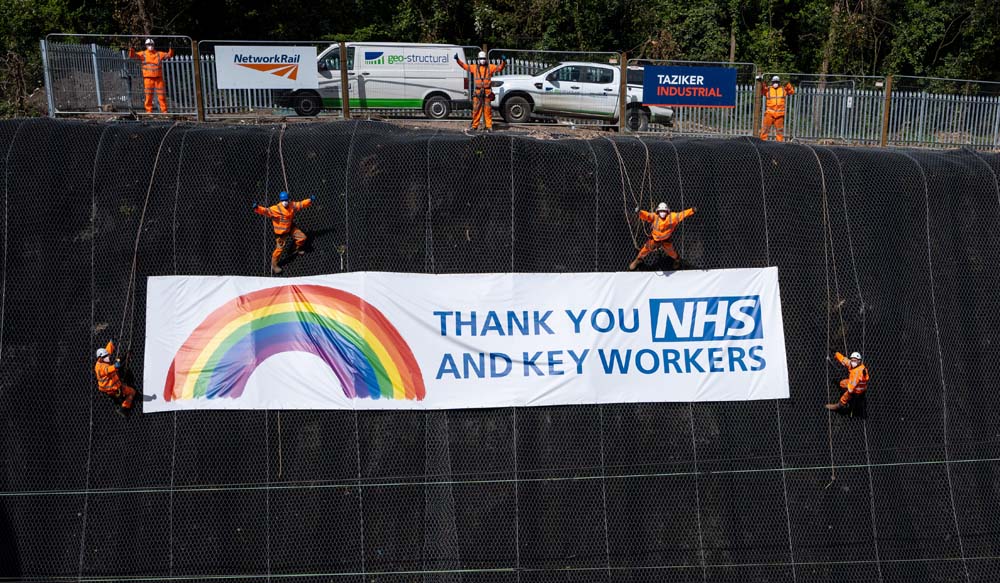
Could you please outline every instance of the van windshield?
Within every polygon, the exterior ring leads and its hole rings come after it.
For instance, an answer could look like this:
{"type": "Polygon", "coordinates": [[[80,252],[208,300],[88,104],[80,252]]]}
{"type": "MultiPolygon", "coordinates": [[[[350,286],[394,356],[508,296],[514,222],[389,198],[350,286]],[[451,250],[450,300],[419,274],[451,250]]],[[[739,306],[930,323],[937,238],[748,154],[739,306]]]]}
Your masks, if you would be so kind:
{"type": "MultiPolygon", "coordinates": [[[[319,61],[318,65],[320,70],[339,71],[341,66],[340,63],[340,51],[339,47],[333,47],[330,51],[325,54],[319,61]]],[[[347,47],[347,66],[348,70],[354,70],[354,61],[355,47],[347,47]]]]}

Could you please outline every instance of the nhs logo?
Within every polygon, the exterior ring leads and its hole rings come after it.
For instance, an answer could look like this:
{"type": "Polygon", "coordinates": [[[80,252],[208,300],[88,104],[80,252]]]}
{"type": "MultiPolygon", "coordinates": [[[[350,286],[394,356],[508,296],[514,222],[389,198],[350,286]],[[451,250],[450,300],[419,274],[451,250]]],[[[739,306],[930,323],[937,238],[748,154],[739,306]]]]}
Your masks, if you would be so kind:
{"type": "Polygon", "coordinates": [[[761,322],[760,300],[758,294],[749,296],[657,299],[650,299],[650,309],[652,328],[652,341],[657,342],[682,342],[759,339],[763,337],[761,322]]]}

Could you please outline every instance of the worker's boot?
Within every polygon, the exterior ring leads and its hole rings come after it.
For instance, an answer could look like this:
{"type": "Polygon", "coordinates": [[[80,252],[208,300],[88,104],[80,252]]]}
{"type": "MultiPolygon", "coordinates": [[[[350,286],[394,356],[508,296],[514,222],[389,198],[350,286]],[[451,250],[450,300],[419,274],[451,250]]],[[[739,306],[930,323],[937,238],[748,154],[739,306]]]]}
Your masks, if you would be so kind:
{"type": "Polygon", "coordinates": [[[271,265],[271,269],[272,273],[276,274],[280,274],[283,270],[277,264],[277,262],[272,260],[271,265]]]}
{"type": "Polygon", "coordinates": [[[841,409],[841,405],[838,401],[838,403],[827,404],[826,403],[825,408],[830,411],[837,411],[841,409]]]}
{"type": "Polygon", "coordinates": [[[633,271],[636,269],[640,261],[638,258],[629,263],[628,270],[633,271]]]}

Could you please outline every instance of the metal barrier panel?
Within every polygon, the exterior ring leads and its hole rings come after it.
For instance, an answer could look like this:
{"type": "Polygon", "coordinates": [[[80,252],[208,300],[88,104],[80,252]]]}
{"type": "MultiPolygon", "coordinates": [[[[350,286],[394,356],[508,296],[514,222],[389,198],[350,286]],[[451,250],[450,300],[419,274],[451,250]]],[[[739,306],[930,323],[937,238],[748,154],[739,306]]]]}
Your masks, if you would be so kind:
{"type": "Polygon", "coordinates": [[[967,146],[988,149],[1000,147],[1000,83],[955,79],[898,76],[894,78],[894,87],[892,91],[888,142],[893,145],[942,147],[967,146]]]}
{"type": "Polygon", "coordinates": [[[154,40],[158,51],[174,50],[173,56],[160,61],[167,104],[167,113],[160,110],[155,85],[150,88],[154,114],[193,114],[196,110],[191,38],[183,36],[79,35],[49,34],[42,44],[47,85],[54,114],[120,114],[126,112],[143,113],[146,93],[141,61],[130,56],[129,49],[141,50],[143,41],[148,37],[154,40]]]}
{"type": "Polygon", "coordinates": [[[567,52],[509,49],[490,49],[489,62],[499,65],[506,57],[507,65],[503,72],[493,77],[493,109],[507,124],[535,123],[542,122],[578,125],[605,126],[617,125],[621,92],[621,54],[609,52],[567,52]]]}
{"type": "MultiPolygon", "coordinates": [[[[786,108],[783,121],[785,139],[834,143],[857,144],[879,144],[884,113],[885,87],[885,78],[832,75],[816,75],[768,72],[762,75],[762,83],[765,90],[773,76],[779,76],[781,88],[790,83],[795,92],[786,98],[786,108]]],[[[762,114],[766,114],[766,100],[761,101],[762,114]]]]}
{"type": "MultiPolygon", "coordinates": [[[[314,98],[307,105],[315,104],[317,109],[308,111],[305,115],[310,116],[321,114],[339,116],[339,109],[323,112],[319,105],[319,96],[317,92],[304,90],[253,88],[231,89],[219,89],[216,55],[216,48],[221,45],[226,46],[311,46],[316,48],[317,55],[321,56],[329,49],[338,45],[329,41],[262,41],[240,40],[203,40],[198,42],[199,55],[201,62],[202,90],[206,116],[225,117],[240,117],[248,115],[261,116],[289,116],[296,115],[296,97],[301,95],[303,99],[314,98]]],[[[314,74],[319,75],[319,63],[323,60],[319,58],[315,64],[304,64],[298,75],[314,74]]]]}
{"type": "Polygon", "coordinates": [[[350,103],[352,117],[367,119],[391,118],[396,119],[419,118],[440,121],[468,121],[471,117],[472,77],[453,60],[456,55],[465,63],[474,62],[481,47],[462,45],[407,43],[348,42],[350,103]]]}
{"type": "Polygon", "coordinates": [[[754,80],[757,70],[753,63],[707,62],[670,60],[630,59],[628,65],[630,76],[628,83],[627,122],[625,126],[627,130],[690,135],[744,136],[753,134],[753,111],[755,87],[754,80]],[[737,69],[736,104],[733,108],[678,106],[647,106],[643,104],[643,74],[645,66],[699,66],[737,69]]]}

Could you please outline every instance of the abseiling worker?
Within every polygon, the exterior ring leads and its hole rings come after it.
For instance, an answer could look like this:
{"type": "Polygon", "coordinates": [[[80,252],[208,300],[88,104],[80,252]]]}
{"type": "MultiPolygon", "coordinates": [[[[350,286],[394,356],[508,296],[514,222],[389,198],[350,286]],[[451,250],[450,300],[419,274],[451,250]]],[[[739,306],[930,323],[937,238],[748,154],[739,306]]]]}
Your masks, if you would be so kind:
{"type": "MultiPolygon", "coordinates": [[[[768,140],[771,126],[775,128],[777,142],[784,142],[784,135],[783,131],[787,97],[795,93],[793,86],[787,82],[782,87],[778,76],[772,76],[770,85],[762,86],[762,95],[765,100],[765,114],[763,120],[760,137],[764,141],[768,140]]],[[[762,80],[759,75],[756,80],[762,80]]]]}
{"type": "Polygon", "coordinates": [[[294,217],[295,213],[312,205],[315,197],[310,197],[301,201],[291,201],[288,192],[282,191],[279,195],[279,203],[269,207],[264,207],[257,203],[253,204],[253,209],[257,214],[270,217],[276,240],[276,245],[271,258],[271,271],[276,274],[281,273],[282,269],[277,264],[282,254],[289,234],[294,241],[297,255],[304,255],[306,251],[303,250],[307,237],[294,223],[294,217]]]}
{"type": "Polygon", "coordinates": [[[652,225],[651,237],[639,251],[637,256],[629,265],[629,270],[635,270],[638,265],[648,254],[657,249],[662,249],[665,254],[673,260],[675,270],[680,265],[680,258],[673,246],[671,239],[672,234],[681,222],[697,212],[697,207],[678,212],[671,212],[666,202],[659,202],[655,213],[650,212],[636,208],[635,212],[639,214],[639,219],[652,225]]]}
{"type": "Polygon", "coordinates": [[[848,378],[841,380],[839,386],[844,392],[837,403],[828,404],[824,406],[831,411],[836,411],[849,408],[852,399],[865,393],[869,379],[869,374],[867,368],[862,362],[860,353],[854,351],[849,358],[836,351],[835,356],[837,361],[849,371],[848,378]]]}
{"type": "Polygon", "coordinates": [[[461,68],[471,73],[474,81],[472,125],[472,130],[478,130],[482,119],[485,123],[485,131],[492,131],[492,103],[494,96],[492,89],[492,75],[503,71],[507,64],[506,58],[501,56],[501,65],[488,64],[487,56],[484,51],[479,51],[476,63],[471,65],[462,62],[456,52],[454,59],[461,68]]]}
{"type": "Polygon", "coordinates": [[[120,359],[111,360],[115,347],[112,341],[109,341],[105,347],[97,349],[96,356],[95,373],[99,391],[115,400],[121,406],[116,408],[116,413],[123,415],[131,410],[136,392],[134,388],[124,384],[121,380],[118,372],[121,367],[120,359]]]}
{"type": "Polygon", "coordinates": [[[174,51],[170,47],[167,52],[155,50],[155,44],[152,38],[147,38],[145,42],[145,50],[137,52],[130,46],[129,53],[130,58],[138,60],[142,63],[142,72],[145,96],[144,106],[146,113],[153,113],[153,97],[156,96],[161,113],[168,113],[165,83],[163,73],[162,61],[174,57],[174,51]]]}

